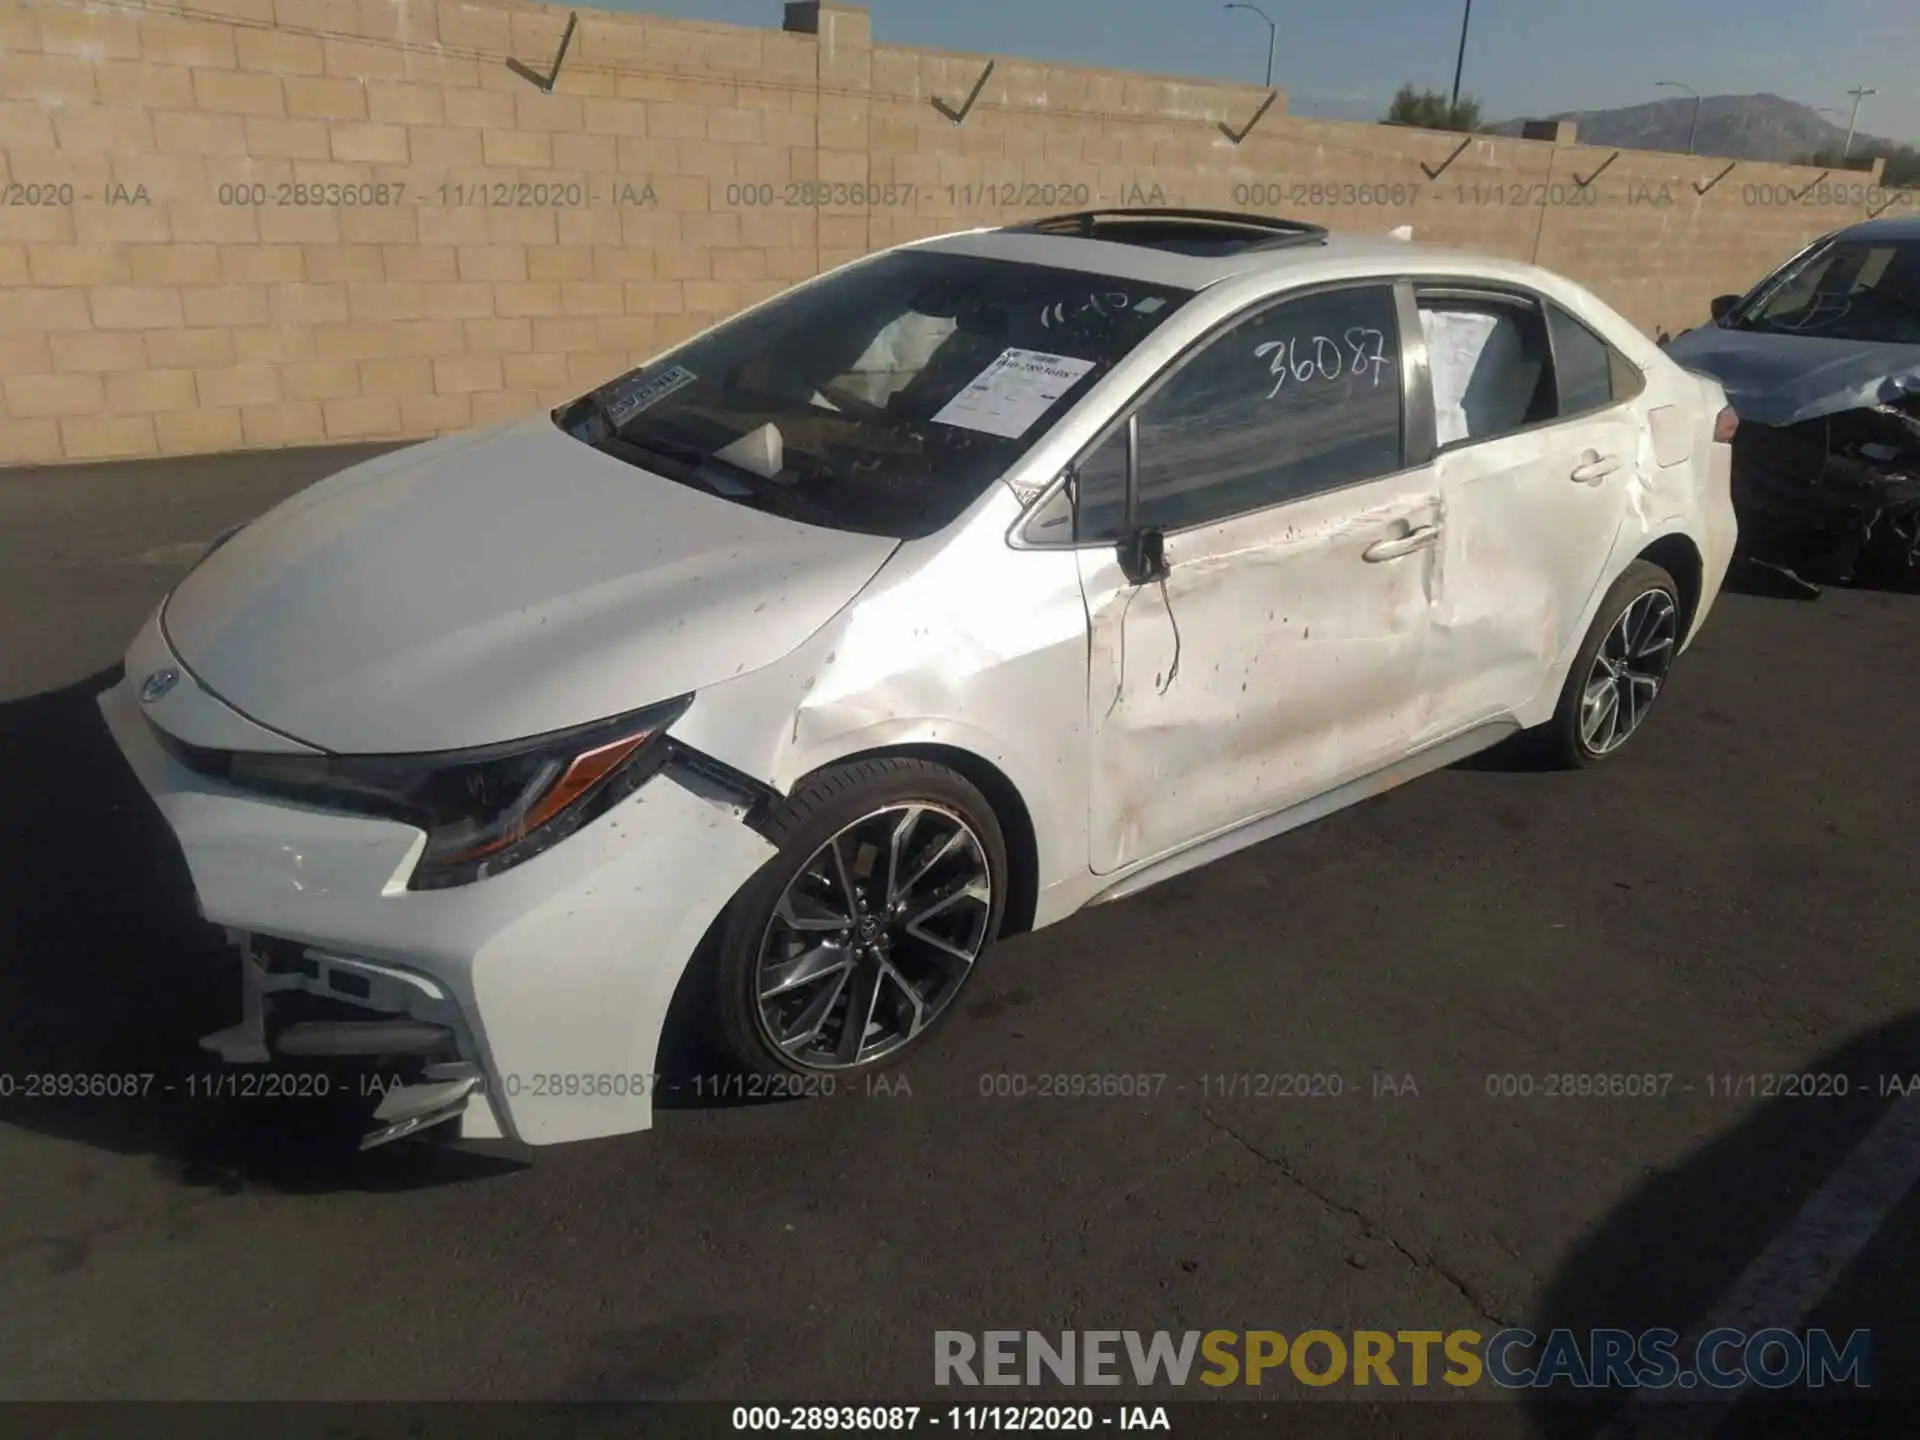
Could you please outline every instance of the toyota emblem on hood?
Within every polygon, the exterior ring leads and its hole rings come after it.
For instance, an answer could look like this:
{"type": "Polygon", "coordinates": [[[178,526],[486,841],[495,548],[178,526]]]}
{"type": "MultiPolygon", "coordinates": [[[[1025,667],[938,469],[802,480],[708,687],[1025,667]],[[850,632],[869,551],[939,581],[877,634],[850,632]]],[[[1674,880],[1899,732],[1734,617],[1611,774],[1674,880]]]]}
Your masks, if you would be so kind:
{"type": "Polygon", "coordinates": [[[169,693],[176,685],[179,679],[179,672],[171,668],[156,671],[147,676],[141,686],[140,697],[143,703],[154,703],[169,693]]]}

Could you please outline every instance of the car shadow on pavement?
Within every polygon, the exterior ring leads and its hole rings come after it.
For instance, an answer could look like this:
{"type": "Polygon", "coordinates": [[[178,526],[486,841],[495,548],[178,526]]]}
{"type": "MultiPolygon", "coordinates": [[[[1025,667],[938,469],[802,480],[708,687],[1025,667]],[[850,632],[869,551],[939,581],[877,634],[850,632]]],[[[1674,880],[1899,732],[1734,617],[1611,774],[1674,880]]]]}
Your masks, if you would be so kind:
{"type": "MultiPolygon", "coordinates": [[[[1678,1402],[1633,1402],[1624,1388],[1575,1390],[1570,1380],[1527,1393],[1539,1434],[1552,1440],[1607,1434],[1712,1434],[1722,1440],[1770,1435],[1880,1434],[1920,1397],[1920,1310],[1911,1303],[1914,1269],[1920,1265],[1920,1198],[1910,1191],[1881,1216],[1835,1207],[1830,1197],[1802,1213],[1908,1088],[1920,1095],[1920,1011],[1862,1033],[1802,1068],[1791,1084],[1783,1077],[1673,1075],[1668,1100],[1553,1100],[1555,1106],[1614,1104],[1718,1107],[1736,1123],[1708,1145],[1667,1168],[1649,1172],[1639,1186],[1564,1258],[1526,1324],[1539,1342],[1511,1352],[1517,1367],[1536,1362],[1548,1335],[1572,1331],[1585,1355],[1591,1331],[1667,1329],[1694,1338],[1706,1324],[1726,1324],[1750,1333],[1776,1325],[1800,1334],[1823,1328],[1841,1351],[1855,1330],[1870,1331],[1869,1391],[1845,1381],[1752,1390],[1733,1408],[1697,1397],[1713,1394],[1700,1382],[1678,1402]],[[1821,1274],[1838,1236],[1862,1222],[1873,1232],[1806,1314],[1807,1276],[1821,1274]],[[1761,1302],[1743,1308],[1729,1294],[1756,1285],[1748,1272],[1785,1231],[1796,1237],[1762,1267],[1761,1302]],[[1675,1431],[1647,1421],[1671,1423],[1683,1414],[1692,1421],[1675,1431]]],[[[1881,1166],[1849,1165],[1848,1176],[1899,1174],[1880,1153],[1881,1166]]],[[[1683,1372],[1690,1366],[1690,1337],[1673,1350],[1683,1372]]],[[[1918,1434],[1907,1414],[1899,1432],[1918,1434]]]]}
{"type": "Polygon", "coordinates": [[[173,838],[111,739],[94,698],[120,677],[117,667],[58,690],[0,704],[0,810],[9,822],[0,832],[0,1116],[0,1122],[125,1154],[150,1154],[182,1184],[235,1190],[258,1184],[286,1190],[410,1188],[478,1178],[521,1167],[508,1158],[430,1143],[402,1143],[354,1154],[371,1104],[343,1085],[328,1101],[207,1099],[204,1078],[219,1068],[197,1039],[238,1019],[238,958],[219,930],[198,915],[185,863],[173,838]]]}

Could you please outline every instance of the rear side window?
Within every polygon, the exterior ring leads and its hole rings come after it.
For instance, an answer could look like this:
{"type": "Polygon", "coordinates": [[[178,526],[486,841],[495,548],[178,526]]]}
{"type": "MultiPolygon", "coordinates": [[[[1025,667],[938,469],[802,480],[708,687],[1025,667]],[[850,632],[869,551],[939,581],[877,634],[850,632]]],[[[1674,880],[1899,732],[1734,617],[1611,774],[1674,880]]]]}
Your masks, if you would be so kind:
{"type": "Polygon", "coordinates": [[[1587,414],[1632,397],[1645,384],[1637,367],[1580,321],[1557,306],[1514,294],[1420,296],[1418,304],[1429,356],[1438,444],[1444,447],[1480,442],[1558,419],[1587,414]]]}
{"type": "Polygon", "coordinates": [[[1550,344],[1541,311],[1528,301],[1493,297],[1420,299],[1419,312],[1429,357],[1438,444],[1444,447],[1487,440],[1554,418],[1556,413],[1550,344]]]}

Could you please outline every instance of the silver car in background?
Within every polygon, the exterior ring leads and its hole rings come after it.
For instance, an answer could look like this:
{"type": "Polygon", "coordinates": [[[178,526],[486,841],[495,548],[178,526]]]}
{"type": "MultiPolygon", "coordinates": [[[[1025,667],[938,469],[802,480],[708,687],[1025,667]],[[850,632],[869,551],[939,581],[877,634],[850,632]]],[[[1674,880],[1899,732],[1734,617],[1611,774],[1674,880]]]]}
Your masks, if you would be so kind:
{"type": "Polygon", "coordinates": [[[1684,333],[1665,345],[1670,359],[1721,382],[1741,420],[1735,446],[1733,483],[1745,554],[1817,593],[1819,581],[1903,581],[1920,568],[1920,216],[1870,220],[1823,237],[1781,266],[1744,297],[1722,296],[1713,303],[1713,323],[1684,333]]]}

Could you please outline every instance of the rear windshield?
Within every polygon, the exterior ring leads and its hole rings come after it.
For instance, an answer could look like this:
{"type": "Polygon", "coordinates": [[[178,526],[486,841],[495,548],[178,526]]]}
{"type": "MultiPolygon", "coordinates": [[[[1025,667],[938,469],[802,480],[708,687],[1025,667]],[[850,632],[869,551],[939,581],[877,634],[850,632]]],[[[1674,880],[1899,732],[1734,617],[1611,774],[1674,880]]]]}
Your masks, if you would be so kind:
{"type": "Polygon", "coordinates": [[[1091,385],[1165,320],[1193,292],[1077,271],[931,251],[907,250],[886,253],[795,289],[556,411],[554,420],[582,442],[689,485],[810,524],[906,539],[932,534],[956,518],[1040,438],[1091,385]]]}
{"type": "Polygon", "coordinates": [[[1920,240],[1841,240],[1821,246],[1785,269],[1748,305],[1731,318],[1733,328],[1872,342],[1920,344],[1920,240]]]}

